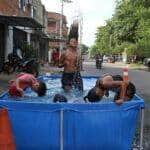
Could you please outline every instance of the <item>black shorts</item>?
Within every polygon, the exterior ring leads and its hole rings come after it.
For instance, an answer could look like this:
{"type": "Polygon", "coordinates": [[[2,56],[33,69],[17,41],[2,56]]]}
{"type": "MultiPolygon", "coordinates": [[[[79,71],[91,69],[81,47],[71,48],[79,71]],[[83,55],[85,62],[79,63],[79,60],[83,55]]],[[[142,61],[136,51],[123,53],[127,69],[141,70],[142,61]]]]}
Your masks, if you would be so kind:
{"type": "Polygon", "coordinates": [[[62,84],[62,88],[65,89],[65,86],[69,86],[73,87],[73,85],[75,89],[76,88],[82,91],[83,91],[83,83],[82,78],[80,72],[70,73],[66,73],[64,72],[62,76],[62,81],[61,79],[62,84]]]}

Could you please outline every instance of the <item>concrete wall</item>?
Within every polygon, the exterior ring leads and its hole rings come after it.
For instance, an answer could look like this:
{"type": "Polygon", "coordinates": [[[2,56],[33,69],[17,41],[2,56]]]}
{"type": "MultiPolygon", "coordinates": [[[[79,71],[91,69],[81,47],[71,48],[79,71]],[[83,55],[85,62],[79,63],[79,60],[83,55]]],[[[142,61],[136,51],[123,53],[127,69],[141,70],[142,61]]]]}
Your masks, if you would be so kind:
{"type": "Polygon", "coordinates": [[[13,52],[13,27],[11,26],[5,26],[5,60],[7,60],[7,57],[9,53],[13,52]]]}
{"type": "Polygon", "coordinates": [[[37,21],[42,25],[43,25],[43,6],[41,2],[41,0],[32,0],[33,10],[33,18],[37,21]]]}

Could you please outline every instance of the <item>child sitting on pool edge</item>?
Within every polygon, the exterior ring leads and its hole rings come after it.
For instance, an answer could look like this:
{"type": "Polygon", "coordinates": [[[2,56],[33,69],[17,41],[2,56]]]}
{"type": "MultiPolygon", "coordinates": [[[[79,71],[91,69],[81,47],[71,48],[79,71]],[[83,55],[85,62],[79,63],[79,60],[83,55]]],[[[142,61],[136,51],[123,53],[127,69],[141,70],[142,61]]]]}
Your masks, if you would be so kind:
{"type": "Polygon", "coordinates": [[[30,87],[32,90],[38,94],[38,96],[44,96],[46,93],[46,84],[44,82],[40,81],[38,81],[34,76],[34,75],[26,73],[22,73],[18,74],[15,80],[11,80],[9,83],[8,92],[10,96],[21,97],[23,96],[23,92],[25,89],[30,87]]]}
{"type": "Polygon", "coordinates": [[[90,102],[97,102],[101,100],[101,99],[104,95],[108,95],[108,91],[110,90],[116,92],[116,95],[114,96],[114,100],[116,104],[122,104],[124,100],[125,101],[128,101],[132,99],[133,98],[136,91],[136,89],[133,83],[129,82],[124,82],[121,76],[117,75],[115,76],[107,75],[102,78],[103,79],[98,79],[95,86],[88,92],[87,96],[84,97],[85,102],[86,101],[88,100],[90,102]]]}

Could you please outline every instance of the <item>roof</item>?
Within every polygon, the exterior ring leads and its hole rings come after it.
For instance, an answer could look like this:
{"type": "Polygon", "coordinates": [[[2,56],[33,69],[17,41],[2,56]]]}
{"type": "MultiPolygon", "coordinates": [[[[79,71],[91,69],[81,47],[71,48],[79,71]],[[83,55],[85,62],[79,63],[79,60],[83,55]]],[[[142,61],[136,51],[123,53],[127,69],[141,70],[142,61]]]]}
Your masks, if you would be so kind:
{"type": "Polygon", "coordinates": [[[20,26],[24,27],[39,28],[43,28],[43,26],[34,19],[30,17],[26,17],[12,16],[8,16],[0,15],[0,23],[7,24],[13,26],[20,26]]]}

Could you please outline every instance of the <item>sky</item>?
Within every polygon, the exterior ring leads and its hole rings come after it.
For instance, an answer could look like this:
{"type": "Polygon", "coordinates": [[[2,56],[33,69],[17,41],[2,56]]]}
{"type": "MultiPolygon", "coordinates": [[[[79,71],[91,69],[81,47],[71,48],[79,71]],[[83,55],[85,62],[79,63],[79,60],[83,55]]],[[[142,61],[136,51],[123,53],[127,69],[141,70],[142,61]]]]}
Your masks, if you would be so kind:
{"type": "MultiPolygon", "coordinates": [[[[110,18],[111,18],[114,12],[115,8],[115,1],[117,0],[70,0],[73,2],[69,3],[64,3],[63,11],[64,9],[64,14],[67,18],[67,22],[68,22],[67,26],[70,27],[70,25],[73,21],[74,20],[78,18],[79,20],[83,22],[82,25],[83,30],[81,31],[83,32],[82,37],[82,43],[88,46],[90,46],[94,44],[95,38],[95,34],[97,30],[97,27],[105,25],[105,21],[110,18]]],[[[63,0],[41,0],[43,4],[44,4],[47,11],[51,11],[59,13],[61,13],[61,1],[63,0]]]]}

